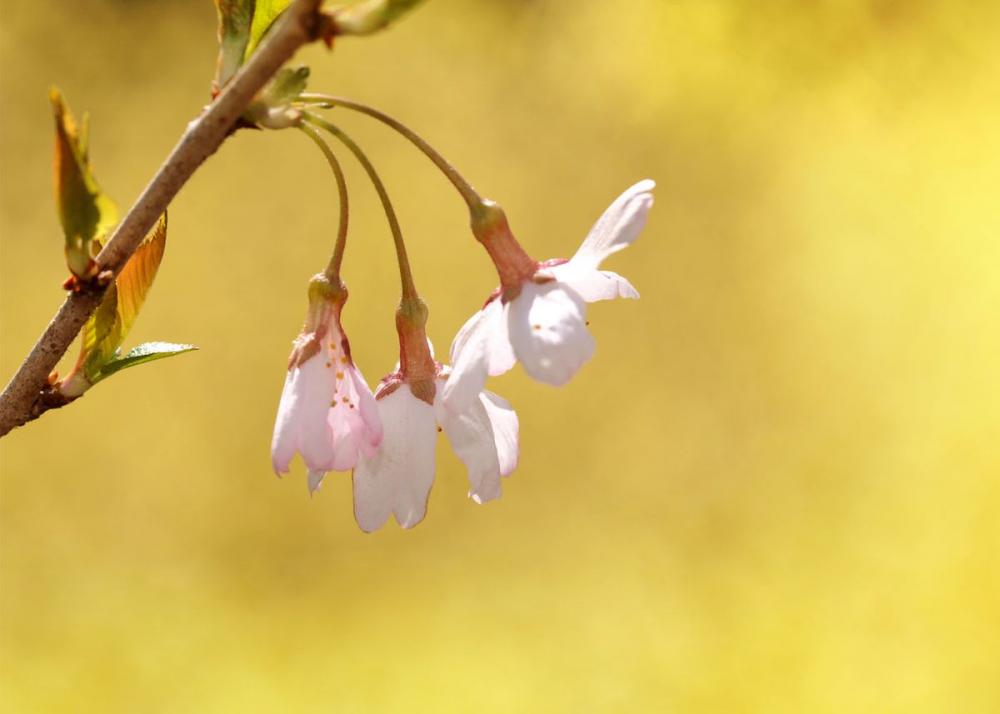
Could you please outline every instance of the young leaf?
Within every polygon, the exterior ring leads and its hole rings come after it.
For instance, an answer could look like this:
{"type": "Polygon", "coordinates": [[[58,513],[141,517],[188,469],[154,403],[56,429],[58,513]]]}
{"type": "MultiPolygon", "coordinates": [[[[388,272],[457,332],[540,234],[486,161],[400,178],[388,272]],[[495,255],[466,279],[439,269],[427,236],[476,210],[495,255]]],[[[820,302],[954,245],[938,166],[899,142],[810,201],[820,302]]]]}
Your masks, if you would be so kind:
{"type": "Polygon", "coordinates": [[[215,86],[217,90],[222,88],[235,73],[243,61],[247,46],[250,40],[251,26],[255,8],[255,0],[215,0],[219,21],[218,33],[219,49],[215,86]]]}
{"type": "Polygon", "coordinates": [[[91,171],[87,145],[87,121],[85,116],[82,128],[78,128],[58,89],[52,87],[50,94],[56,129],[54,160],[54,189],[60,220],[66,240],[65,250],[69,270],[78,277],[88,277],[93,265],[91,258],[91,241],[104,235],[117,220],[117,210],[114,203],[101,191],[91,171]]]}
{"type": "Polygon", "coordinates": [[[84,369],[88,380],[93,384],[105,365],[115,358],[118,350],[138,315],[147,293],[154,279],[165,249],[167,226],[167,217],[165,212],[153,227],[117,277],[113,286],[107,291],[101,305],[84,326],[83,333],[83,350],[86,355],[84,369]]]}
{"type": "Polygon", "coordinates": [[[306,66],[284,68],[278,71],[266,87],[261,91],[260,98],[268,107],[275,107],[287,104],[293,100],[306,89],[308,78],[311,70],[306,66]]]}
{"type": "Polygon", "coordinates": [[[87,354],[92,354],[97,346],[105,340],[115,323],[117,311],[117,290],[115,284],[110,284],[101,303],[85,324],[81,333],[82,339],[82,353],[87,354]]]}
{"type": "Polygon", "coordinates": [[[93,383],[105,378],[121,370],[141,364],[162,359],[186,352],[197,350],[197,346],[185,344],[177,344],[165,342],[150,342],[141,344],[124,355],[118,356],[103,366],[93,383]]]}
{"type": "Polygon", "coordinates": [[[244,53],[244,61],[246,61],[257,47],[264,36],[280,15],[290,4],[292,0],[257,0],[252,22],[249,42],[244,53]]]}
{"type": "Polygon", "coordinates": [[[357,4],[333,10],[333,18],[335,27],[334,34],[368,35],[383,29],[420,3],[423,0],[363,0],[357,4]]]}

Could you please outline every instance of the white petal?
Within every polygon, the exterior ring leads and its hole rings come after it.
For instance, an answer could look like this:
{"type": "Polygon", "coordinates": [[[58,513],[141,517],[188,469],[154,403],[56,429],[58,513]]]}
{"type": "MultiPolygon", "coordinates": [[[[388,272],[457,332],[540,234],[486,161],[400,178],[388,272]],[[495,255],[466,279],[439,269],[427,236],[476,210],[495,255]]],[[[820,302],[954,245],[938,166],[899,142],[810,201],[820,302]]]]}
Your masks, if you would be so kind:
{"type": "Polygon", "coordinates": [[[371,459],[361,458],[353,474],[355,517],[360,527],[368,532],[381,528],[391,512],[402,527],[409,528],[420,522],[425,515],[428,496],[434,479],[436,428],[433,407],[414,397],[408,385],[404,384],[387,396],[376,402],[383,427],[382,444],[371,459]]]}
{"type": "MultiPolygon", "coordinates": [[[[487,352],[488,364],[488,375],[493,376],[499,376],[512,369],[516,363],[516,358],[509,337],[508,323],[509,313],[509,304],[503,304],[496,310],[493,324],[488,334],[487,352]]],[[[500,302],[499,298],[493,302],[500,302]]]]}
{"type": "Polygon", "coordinates": [[[435,413],[455,453],[467,467],[470,486],[469,496],[479,504],[501,496],[500,478],[512,472],[517,463],[517,418],[509,403],[490,393],[481,393],[465,411],[458,413],[444,407],[441,400],[436,400],[435,413]]]}
{"type": "Polygon", "coordinates": [[[311,495],[320,488],[326,472],[320,471],[314,471],[310,470],[308,473],[308,486],[310,494],[311,495]]]}
{"type": "Polygon", "coordinates": [[[494,299],[465,323],[454,339],[451,350],[452,372],[444,388],[444,399],[447,407],[455,411],[462,411],[469,408],[483,388],[488,375],[496,376],[507,371],[513,367],[515,359],[508,335],[506,316],[507,306],[503,305],[500,299],[494,299]]]}
{"type": "Polygon", "coordinates": [[[544,284],[526,283],[521,292],[510,304],[509,333],[514,352],[528,374],[535,379],[556,386],[564,385],[592,355],[595,347],[593,339],[585,325],[585,303],[574,291],[558,281],[552,281],[544,284]]]}
{"type": "Polygon", "coordinates": [[[519,442],[518,438],[519,426],[517,415],[508,401],[489,391],[483,391],[482,399],[493,430],[501,476],[509,476],[517,467],[519,456],[519,442]]]}
{"type": "Polygon", "coordinates": [[[593,302],[618,298],[628,298],[635,299],[639,298],[639,293],[627,279],[611,271],[598,270],[574,261],[569,262],[549,269],[556,278],[570,287],[587,302],[593,302]]]}
{"type": "Polygon", "coordinates": [[[622,249],[635,240],[645,224],[647,215],[653,204],[653,197],[651,192],[655,186],[654,182],[648,179],[639,182],[628,189],[614,201],[595,224],[572,260],[592,268],[597,268],[601,261],[613,253],[622,249]]]}

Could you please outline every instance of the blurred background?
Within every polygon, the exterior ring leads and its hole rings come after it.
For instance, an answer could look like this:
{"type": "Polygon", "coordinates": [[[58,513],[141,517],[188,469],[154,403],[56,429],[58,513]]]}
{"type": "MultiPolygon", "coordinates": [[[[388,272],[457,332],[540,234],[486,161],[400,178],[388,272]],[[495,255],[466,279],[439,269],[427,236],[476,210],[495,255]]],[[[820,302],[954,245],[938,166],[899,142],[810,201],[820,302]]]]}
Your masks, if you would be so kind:
{"type": "MultiPolygon", "coordinates": [[[[70,406],[13,433],[0,444],[0,706],[4,711],[143,712],[513,712],[994,712],[1000,710],[1000,329],[1000,202],[1000,49],[995,38],[1000,6],[971,1],[431,0],[388,33],[300,53],[313,70],[311,87],[374,103],[418,130],[507,211],[521,241],[536,257],[569,256],[608,202],[639,178],[657,179],[657,204],[641,240],[605,265],[631,278],[643,300],[595,304],[588,315],[599,347],[592,362],[564,389],[539,386],[517,370],[491,383],[520,411],[523,456],[500,501],[480,507],[467,500],[465,472],[442,438],[428,518],[417,529],[363,535],[353,521],[349,476],[334,473],[310,500],[301,464],[282,481],[269,470],[269,443],[287,355],[304,315],[306,280],[325,265],[335,229],[335,186],[321,155],[298,133],[240,132],[198,172],[171,207],[168,249],[153,292],[125,347],[155,339],[196,343],[202,351],[119,374],[70,406]]],[[[62,238],[52,198],[49,84],[60,86],[75,113],[92,112],[91,154],[101,186],[126,209],[207,98],[216,55],[214,7],[208,0],[0,1],[0,340],[0,377],[6,382],[62,299],[62,238]]],[[[397,205],[439,354],[496,283],[490,264],[470,235],[462,202],[422,156],[381,125],[338,110],[332,116],[368,149],[397,205]]],[[[345,265],[352,296],[345,317],[356,360],[373,382],[392,368],[397,281],[389,236],[373,191],[345,154],[352,190],[352,237],[345,265]]]]}

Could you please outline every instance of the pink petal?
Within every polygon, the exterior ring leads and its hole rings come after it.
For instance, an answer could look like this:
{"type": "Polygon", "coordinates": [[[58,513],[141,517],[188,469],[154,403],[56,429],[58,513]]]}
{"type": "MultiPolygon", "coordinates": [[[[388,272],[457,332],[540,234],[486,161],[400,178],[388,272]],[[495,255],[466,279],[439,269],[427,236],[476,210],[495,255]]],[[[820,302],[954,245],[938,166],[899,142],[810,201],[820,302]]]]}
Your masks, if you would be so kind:
{"type": "Polygon", "coordinates": [[[374,398],[359,371],[350,364],[343,364],[338,373],[337,390],[330,408],[328,418],[331,429],[333,448],[331,470],[348,470],[354,468],[361,454],[371,457],[382,436],[382,429],[375,404],[374,398]]]}
{"type": "Polygon", "coordinates": [[[372,459],[360,459],[353,474],[355,518],[363,531],[370,532],[381,528],[391,512],[402,527],[409,528],[419,523],[425,516],[428,496],[434,479],[436,428],[433,407],[414,397],[408,385],[404,384],[377,402],[377,408],[383,425],[383,441],[372,459]]]}
{"type": "Polygon", "coordinates": [[[334,374],[331,368],[326,367],[327,361],[322,352],[302,364],[294,367],[288,373],[279,406],[272,443],[272,463],[277,473],[287,472],[290,461],[296,450],[300,451],[308,467],[313,470],[327,471],[332,454],[332,443],[326,416],[331,396],[334,391],[334,374]]]}
{"type": "Polygon", "coordinates": [[[636,239],[645,224],[648,213],[653,204],[653,197],[651,192],[655,186],[654,182],[648,179],[639,182],[628,189],[614,201],[594,225],[572,260],[582,265],[597,268],[601,261],[610,255],[624,248],[636,239]]]}
{"type": "Polygon", "coordinates": [[[298,426],[299,436],[299,449],[308,470],[325,471],[332,469],[333,449],[333,439],[327,416],[331,399],[335,391],[335,370],[331,362],[321,354],[313,357],[297,368],[299,373],[296,408],[300,413],[298,426]]]}
{"type": "Polygon", "coordinates": [[[298,414],[291,408],[294,401],[293,392],[293,372],[289,371],[286,375],[285,383],[280,400],[272,440],[271,449],[272,463],[275,473],[279,475],[288,472],[290,463],[297,449],[297,442],[298,414]]]}
{"type": "Polygon", "coordinates": [[[526,283],[518,297],[511,301],[509,320],[510,339],[517,357],[528,374],[536,380],[557,386],[565,384],[592,355],[595,347],[593,339],[585,325],[585,305],[582,299],[571,289],[556,280],[545,284],[526,283]]]}

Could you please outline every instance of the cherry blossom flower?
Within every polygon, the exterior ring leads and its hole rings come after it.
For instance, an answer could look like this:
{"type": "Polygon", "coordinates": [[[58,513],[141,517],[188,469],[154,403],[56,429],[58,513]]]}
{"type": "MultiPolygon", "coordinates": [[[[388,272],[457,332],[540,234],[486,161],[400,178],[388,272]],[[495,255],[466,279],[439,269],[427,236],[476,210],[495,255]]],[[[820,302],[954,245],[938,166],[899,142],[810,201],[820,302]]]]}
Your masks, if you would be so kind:
{"type": "Polygon", "coordinates": [[[353,363],[348,340],[341,327],[340,316],[347,292],[340,288],[333,288],[324,276],[318,276],[310,283],[310,307],[305,326],[295,342],[278,410],[271,447],[273,468],[277,474],[287,473],[294,454],[299,452],[309,471],[308,485],[311,493],[319,487],[326,472],[351,470],[362,456],[372,456],[382,439],[382,428],[374,398],[361,372],[353,363]]]}
{"type": "Polygon", "coordinates": [[[447,411],[442,404],[441,394],[449,369],[434,361],[421,325],[419,330],[400,330],[402,367],[382,381],[375,396],[378,413],[384,428],[384,439],[374,455],[364,455],[355,467],[353,476],[355,517],[362,530],[370,532],[380,529],[392,514],[402,528],[411,528],[423,520],[435,474],[435,449],[437,433],[443,430],[456,454],[468,469],[470,497],[478,504],[500,497],[500,480],[515,470],[518,458],[518,419],[510,404],[496,394],[481,391],[462,412],[447,411]]]}
{"type": "Polygon", "coordinates": [[[502,284],[480,311],[473,315],[458,332],[451,349],[452,371],[443,392],[444,403],[449,410],[462,411],[469,408],[483,388],[488,376],[497,376],[510,370],[518,360],[533,379],[558,386],[566,383],[593,354],[595,345],[586,323],[586,303],[617,298],[639,298],[639,294],[625,277],[599,268],[602,260],[632,243],[641,232],[653,202],[654,181],[644,179],[618,197],[595,224],[574,256],[568,260],[533,261],[521,248],[511,232],[503,213],[495,204],[486,204],[479,219],[474,214],[473,227],[498,269],[502,284]]]}

